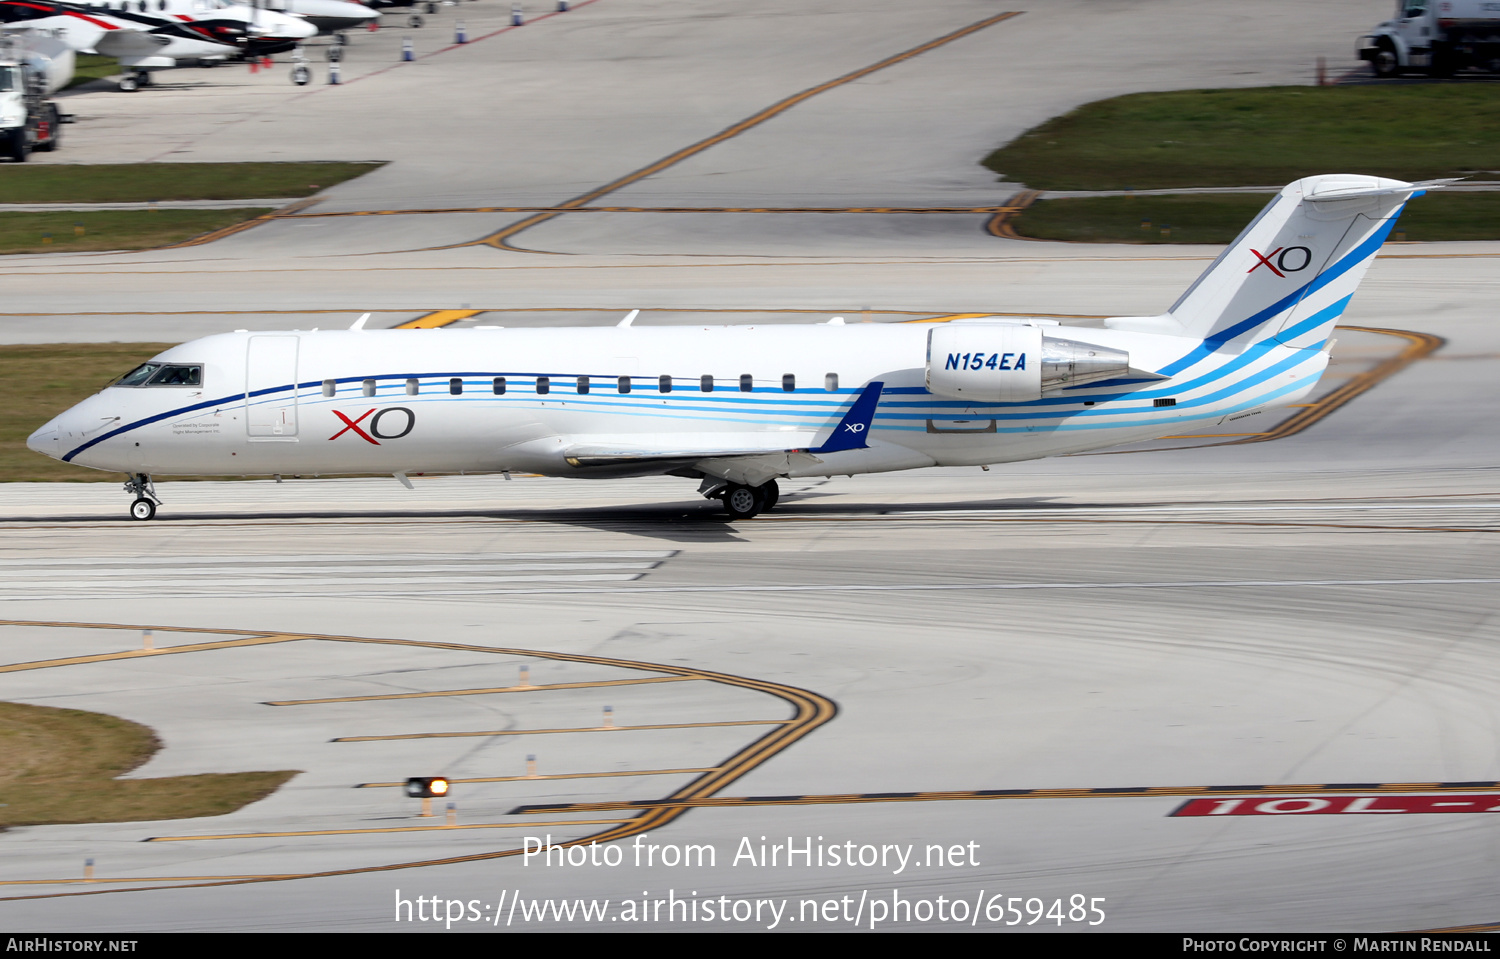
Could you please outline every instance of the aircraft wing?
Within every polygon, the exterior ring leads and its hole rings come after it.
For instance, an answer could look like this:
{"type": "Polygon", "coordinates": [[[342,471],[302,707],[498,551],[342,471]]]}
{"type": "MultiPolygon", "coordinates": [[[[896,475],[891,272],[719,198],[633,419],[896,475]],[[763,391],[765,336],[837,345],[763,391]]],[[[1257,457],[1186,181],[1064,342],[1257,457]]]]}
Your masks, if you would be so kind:
{"type": "Polygon", "coordinates": [[[634,434],[622,443],[610,443],[608,437],[575,437],[579,442],[565,451],[564,460],[576,468],[654,469],[663,472],[688,466],[713,476],[748,485],[758,485],[799,465],[815,465],[822,462],[816,454],[864,448],[883,383],[873,382],[867,385],[824,441],[816,446],[818,431],[786,430],[757,433],[634,434]]]}
{"type": "Polygon", "coordinates": [[[93,48],[100,55],[117,58],[147,56],[155,53],[170,42],[169,38],[137,30],[113,30],[99,37],[93,48]]]}

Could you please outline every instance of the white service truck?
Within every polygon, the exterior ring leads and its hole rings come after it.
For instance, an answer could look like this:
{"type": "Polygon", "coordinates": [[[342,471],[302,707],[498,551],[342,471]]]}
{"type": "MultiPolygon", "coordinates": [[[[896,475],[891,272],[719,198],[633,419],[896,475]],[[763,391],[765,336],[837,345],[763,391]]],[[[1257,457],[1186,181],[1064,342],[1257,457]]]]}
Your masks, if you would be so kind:
{"type": "Polygon", "coordinates": [[[33,150],[50,151],[55,149],[60,141],[60,125],[65,119],[49,97],[70,82],[74,71],[74,51],[64,43],[51,37],[26,33],[0,35],[0,153],[16,161],[24,161],[33,150]]]}
{"type": "Polygon", "coordinates": [[[1358,57],[1370,62],[1377,77],[1393,77],[1407,70],[1423,72],[1432,76],[1450,76],[1459,69],[1476,68],[1500,74],[1500,0],[1397,0],[1396,17],[1381,23],[1359,40],[1358,57]]]}

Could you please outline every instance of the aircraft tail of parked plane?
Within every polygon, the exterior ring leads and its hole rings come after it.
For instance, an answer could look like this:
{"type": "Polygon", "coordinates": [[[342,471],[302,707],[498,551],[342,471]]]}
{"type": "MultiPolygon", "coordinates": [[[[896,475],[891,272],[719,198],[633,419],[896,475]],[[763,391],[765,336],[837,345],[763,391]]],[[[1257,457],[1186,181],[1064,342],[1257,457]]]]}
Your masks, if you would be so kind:
{"type": "Polygon", "coordinates": [[[149,520],[157,506],[151,475],[394,473],[525,471],[583,479],[665,474],[700,480],[699,493],[721,499],[731,516],[744,519],[778,504],[777,479],[1008,462],[1104,448],[1222,424],[1298,401],[1314,388],[1328,361],[1330,333],[1406,201],[1430,186],[1367,176],[1306,177],[1285,188],[1164,315],[1110,318],[1103,329],[1058,326],[1055,320],[988,318],[939,324],[856,324],[691,327],[619,326],[556,329],[367,330],[361,317],[350,330],[219,334],[170,349],[35,431],[27,445],[66,462],[129,474],[133,517],[149,520]]]}

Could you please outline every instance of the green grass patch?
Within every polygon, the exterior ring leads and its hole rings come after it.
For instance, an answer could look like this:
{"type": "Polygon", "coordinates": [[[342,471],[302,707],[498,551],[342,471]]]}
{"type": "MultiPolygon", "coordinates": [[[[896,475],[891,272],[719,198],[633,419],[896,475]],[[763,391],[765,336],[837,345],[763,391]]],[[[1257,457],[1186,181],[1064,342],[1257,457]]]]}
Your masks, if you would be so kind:
{"type": "Polygon", "coordinates": [[[213,200],[305,197],[383,166],[383,162],[248,162],[244,163],[152,163],[69,165],[61,164],[14,164],[0,168],[0,203],[54,203],[143,202],[166,200],[213,200]]]}
{"type": "Polygon", "coordinates": [[[271,212],[270,207],[227,210],[125,210],[34,212],[0,211],[0,254],[147,249],[176,243],[271,212]]]}
{"type": "Polygon", "coordinates": [[[103,388],[108,383],[174,344],[152,343],[0,345],[0,408],[8,411],[0,420],[0,482],[67,481],[123,481],[123,475],[69,465],[25,448],[27,436],[55,416],[103,388]]]}
{"type": "Polygon", "coordinates": [[[117,717],[91,712],[0,702],[0,804],[0,827],[37,824],[111,822],[187,818],[227,814],[266,796],[297,774],[295,770],[183,776],[166,778],[121,780],[113,778],[144,764],[162,745],[149,728],[117,717]]]}
{"type": "MultiPolygon", "coordinates": [[[[1179,195],[1130,197],[1061,198],[1037,202],[1008,221],[1017,233],[1028,237],[1075,242],[1225,244],[1232,241],[1270,199],[1266,194],[1232,194],[1228,195],[1179,195]]],[[[1420,241],[1500,239],[1500,193],[1434,193],[1412,200],[1398,222],[1393,238],[1420,241]]]]}
{"type": "Polygon", "coordinates": [[[73,78],[64,89],[68,89],[95,80],[118,75],[123,72],[118,60],[114,58],[93,54],[75,54],[75,69],[73,78]]]}
{"type": "Polygon", "coordinates": [[[1135,94],[1092,103],[1043,124],[989,155],[983,164],[1010,180],[1044,190],[1166,189],[1176,187],[1282,185],[1303,176],[1330,173],[1357,173],[1416,180],[1500,170],[1500,86],[1457,83],[1395,86],[1287,87],[1135,94]]]}

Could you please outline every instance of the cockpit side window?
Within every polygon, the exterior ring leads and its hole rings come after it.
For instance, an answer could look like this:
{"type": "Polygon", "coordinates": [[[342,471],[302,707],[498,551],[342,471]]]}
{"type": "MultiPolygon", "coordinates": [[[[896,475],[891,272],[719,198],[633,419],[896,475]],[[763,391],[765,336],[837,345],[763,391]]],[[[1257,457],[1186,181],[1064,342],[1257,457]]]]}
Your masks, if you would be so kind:
{"type": "Polygon", "coordinates": [[[202,376],[202,365],[166,365],[152,378],[147,385],[152,386],[201,386],[202,376]]]}
{"type": "Polygon", "coordinates": [[[138,367],[115,382],[114,386],[139,387],[178,386],[197,387],[202,385],[202,364],[176,364],[146,363],[138,367]]]}

